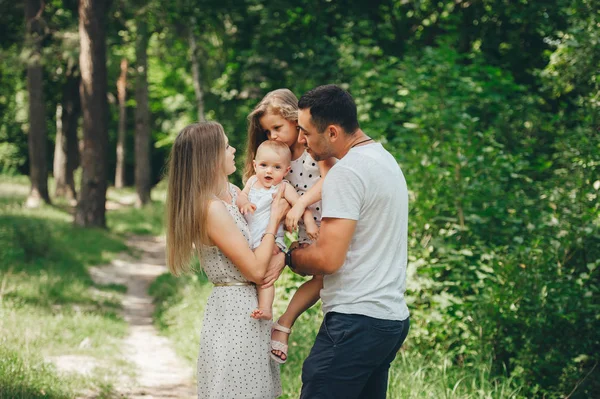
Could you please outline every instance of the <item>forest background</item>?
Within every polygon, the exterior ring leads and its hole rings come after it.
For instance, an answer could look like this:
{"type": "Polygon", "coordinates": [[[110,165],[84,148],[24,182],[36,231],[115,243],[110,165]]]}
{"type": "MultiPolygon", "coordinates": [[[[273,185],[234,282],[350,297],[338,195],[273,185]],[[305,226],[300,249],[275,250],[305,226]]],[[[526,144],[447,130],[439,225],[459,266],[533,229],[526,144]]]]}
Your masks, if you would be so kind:
{"type": "MultiPolygon", "coordinates": [[[[152,214],[150,233],[161,234],[163,201],[151,195],[164,189],[165,163],[174,137],[185,125],[200,120],[219,120],[237,151],[238,172],[231,180],[240,185],[246,134],[246,116],[268,91],[286,86],[298,96],[318,85],[334,82],[349,90],[356,100],[361,128],[393,153],[405,174],[410,191],[410,215],[408,299],[412,315],[411,332],[402,354],[419,359],[423,367],[458,370],[508,384],[508,397],[585,398],[600,395],[599,203],[600,177],[600,5],[592,0],[391,0],[345,1],[178,0],[174,1],[134,0],[93,1],[57,0],[0,1],[0,6],[0,179],[25,184],[18,176],[29,176],[29,191],[20,198],[3,195],[0,217],[0,281],[10,285],[10,278],[36,278],[50,271],[40,266],[62,233],[107,227],[107,189],[132,187],[139,218],[152,214]],[[69,225],[56,232],[46,217],[23,209],[63,209],[75,207],[58,218],[69,225]]],[[[10,370],[32,364],[14,340],[1,341],[0,379],[25,392],[26,379],[17,387],[10,370]]],[[[157,322],[168,334],[170,324],[161,318],[199,279],[170,281],[166,276],[161,280],[175,291],[158,296],[157,322]]],[[[21,291],[0,289],[0,305],[18,307],[26,302],[21,291]]],[[[289,296],[301,280],[287,275],[282,288],[289,296]]],[[[302,321],[318,327],[321,315],[315,310],[302,321]]],[[[300,361],[285,372],[298,378],[300,361]]],[[[71,273],[58,259],[56,273],[71,273]]],[[[117,225],[108,219],[108,231],[114,233],[117,225]]]]}

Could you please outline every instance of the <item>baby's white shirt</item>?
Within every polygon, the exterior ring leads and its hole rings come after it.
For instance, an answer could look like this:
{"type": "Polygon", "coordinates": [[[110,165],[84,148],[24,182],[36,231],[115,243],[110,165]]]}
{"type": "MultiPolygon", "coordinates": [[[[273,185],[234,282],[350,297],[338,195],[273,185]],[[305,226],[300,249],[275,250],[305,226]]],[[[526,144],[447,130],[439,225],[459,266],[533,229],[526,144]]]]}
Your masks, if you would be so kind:
{"type": "MultiPolygon", "coordinates": [[[[249,179],[250,189],[248,196],[249,201],[257,207],[254,213],[249,212],[244,216],[250,228],[251,238],[251,248],[254,249],[260,245],[262,237],[265,232],[270,220],[271,205],[273,201],[273,195],[277,193],[279,185],[272,186],[268,189],[254,187],[257,182],[257,177],[253,176],[249,179]]],[[[276,234],[276,243],[281,249],[285,249],[284,232],[283,226],[281,223],[276,234]]],[[[279,184],[285,184],[284,182],[279,184]]]]}

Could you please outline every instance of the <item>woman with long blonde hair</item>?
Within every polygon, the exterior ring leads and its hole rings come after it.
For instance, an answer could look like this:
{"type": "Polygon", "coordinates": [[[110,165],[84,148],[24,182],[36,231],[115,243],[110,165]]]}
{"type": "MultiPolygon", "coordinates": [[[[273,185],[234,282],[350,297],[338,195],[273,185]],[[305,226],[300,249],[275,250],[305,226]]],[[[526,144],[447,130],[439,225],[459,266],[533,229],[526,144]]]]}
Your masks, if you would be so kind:
{"type": "Polygon", "coordinates": [[[198,362],[198,396],[202,398],[242,397],[273,398],[282,394],[278,366],[269,358],[270,340],[270,321],[250,318],[250,314],[257,306],[256,284],[263,284],[270,269],[278,269],[284,261],[282,252],[274,256],[276,229],[290,208],[280,192],[276,194],[271,210],[271,217],[261,243],[253,252],[250,248],[249,228],[235,203],[240,189],[228,182],[226,177],[236,170],[234,158],[236,150],[230,145],[221,125],[213,121],[189,125],[179,133],[172,147],[169,164],[167,203],[167,262],[170,270],[175,276],[188,271],[194,248],[199,256],[203,270],[214,285],[205,309],[198,362]]]}

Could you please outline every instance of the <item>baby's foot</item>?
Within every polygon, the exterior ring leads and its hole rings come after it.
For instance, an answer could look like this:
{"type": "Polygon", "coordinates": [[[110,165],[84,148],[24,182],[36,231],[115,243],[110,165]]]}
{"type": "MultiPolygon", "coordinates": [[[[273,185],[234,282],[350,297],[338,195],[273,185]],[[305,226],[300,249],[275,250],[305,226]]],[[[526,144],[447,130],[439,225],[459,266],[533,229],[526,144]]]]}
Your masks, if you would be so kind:
{"type": "MultiPolygon", "coordinates": [[[[288,346],[289,333],[284,332],[276,329],[272,329],[271,338],[271,342],[276,341],[280,342],[284,345],[288,346]]],[[[271,353],[279,358],[284,362],[287,360],[287,353],[281,350],[271,349],[271,353]]],[[[284,327],[286,326],[281,326],[284,327]]]]}
{"type": "Polygon", "coordinates": [[[270,309],[264,309],[258,308],[253,311],[252,312],[250,316],[251,317],[255,319],[270,320],[272,319],[272,310],[270,309]]]}

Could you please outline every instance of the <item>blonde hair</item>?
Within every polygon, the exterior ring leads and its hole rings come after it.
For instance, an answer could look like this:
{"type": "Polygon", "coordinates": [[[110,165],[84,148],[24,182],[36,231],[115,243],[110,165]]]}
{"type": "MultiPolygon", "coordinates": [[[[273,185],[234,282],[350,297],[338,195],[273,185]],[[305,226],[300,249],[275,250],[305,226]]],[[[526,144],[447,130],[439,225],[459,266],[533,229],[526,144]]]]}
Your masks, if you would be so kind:
{"type": "Polygon", "coordinates": [[[246,155],[246,160],[243,178],[244,183],[254,174],[253,163],[251,162],[255,159],[257,149],[261,143],[268,140],[267,136],[260,124],[260,120],[265,114],[269,113],[280,116],[289,121],[294,122],[298,122],[298,98],[288,89],[283,88],[272,91],[267,94],[247,117],[248,121],[248,135],[246,155]]]}
{"type": "Polygon", "coordinates": [[[168,169],[168,186],[166,206],[166,234],[167,264],[171,273],[177,276],[190,270],[190,262],[194,246],[201,257],[202,246],[208,242],[208,238],[206,222],[209,201],[221,190],[226,182],[226,178],[224,166],[226,146],[225,136],[222,126],[215,122],[203,122],[190,125],[184,128],[177,136],[171,150],[168,169]]]}
{"type": "Polygon", "coordinates": [[[269,140],[263,141],[258,147],[254,158],[255,160],[260,150],[271,150],[283,157],[288,164],[291,163],[291,151],[288,146],[284,143],[279,141],[269,140]]]}

